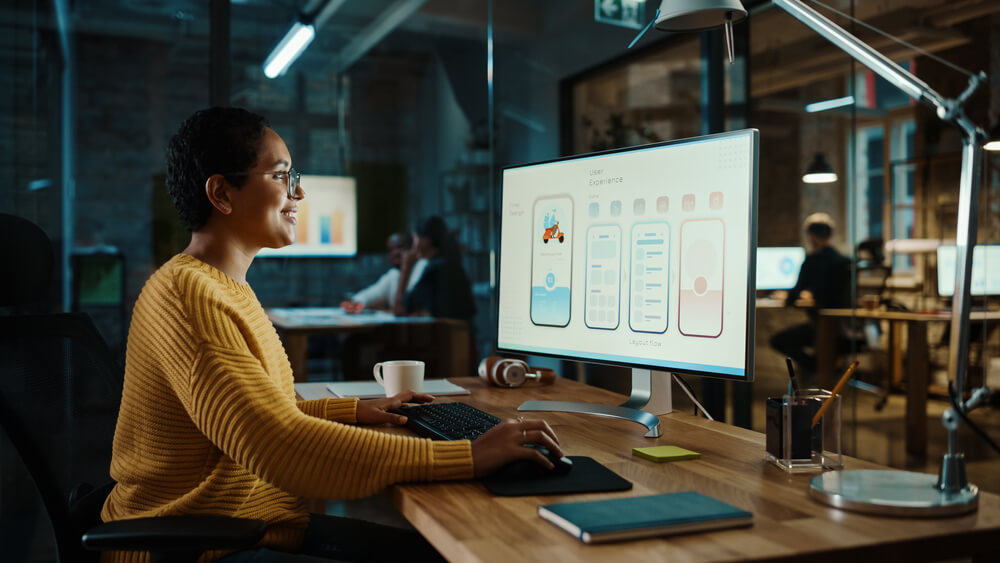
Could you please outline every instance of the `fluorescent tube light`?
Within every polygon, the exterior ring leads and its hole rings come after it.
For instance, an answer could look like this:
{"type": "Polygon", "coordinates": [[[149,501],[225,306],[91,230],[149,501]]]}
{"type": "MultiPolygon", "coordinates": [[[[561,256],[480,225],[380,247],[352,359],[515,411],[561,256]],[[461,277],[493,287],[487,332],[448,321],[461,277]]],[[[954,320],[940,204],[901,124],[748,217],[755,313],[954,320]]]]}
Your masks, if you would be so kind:
{"type": "Polygon", "coordinates": [[[984,149],[988,151],[1000,151],[1000,140],[988,141],[984,146],[984,149]]]}
{"type": "Polygon", "coordinates": [[[809,113],[819,112],[838,108],[852,105],[856,102],[854,96],[851,95],[843,97],[807,104],[805,107],[805,111],[809,113]]]}
{"type": "Polygon", "coordinates": [[[275,78],[284,74],[288,68],[300,55],[311,42],[315,36],[315,29],[313,25],[296,22],[286,34],[266,59],[263,66],[265,75],[271,79],[275,78]]]}

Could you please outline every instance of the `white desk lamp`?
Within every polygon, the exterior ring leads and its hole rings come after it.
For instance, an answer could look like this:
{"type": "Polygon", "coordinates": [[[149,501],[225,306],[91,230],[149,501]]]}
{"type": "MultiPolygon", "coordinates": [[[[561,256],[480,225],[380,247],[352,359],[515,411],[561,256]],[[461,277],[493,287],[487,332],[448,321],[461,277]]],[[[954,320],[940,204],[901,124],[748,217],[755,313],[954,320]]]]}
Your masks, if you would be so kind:
{"type": "MultiPolygon", "coordinates": [[[[988,391],[984,388],[976,390],[968,401],[962,402],[967,367],[972,253],[977,231],[977,216],[973,207],[978,199],[983,146],[986,134],[966,117],[962,105],[986,76],[982,72],[971,77],[967,89],[956,99],[944,98],[915,76],[799,0],[772,0],[776,5],[908,95],[935,109],[938,118],[959,127],[963,136],[963,144],[956,243],[956,289],[953,303],[949,363],[950,377],[955,383],[960,413],[951,408],[941,417],[948,432],[948,449],[938,476],[904,471],[873,471],[861,470],[828,472],[811,480],[809,493],[816,499],[836,507],[881,514],[915,516],[960,514],[976,510],[978,506],[978,487],[967,483],[963,453],[957,451],[957,428],[961,417],[985,398],[988,391]]],[[[722,27],[726,28],[727,50],[732,61],[732,21],[743,18],[747,13],[738,0],[662,0],[655,21],[657,29],[672,31],[694,31],[722,27]]]]}

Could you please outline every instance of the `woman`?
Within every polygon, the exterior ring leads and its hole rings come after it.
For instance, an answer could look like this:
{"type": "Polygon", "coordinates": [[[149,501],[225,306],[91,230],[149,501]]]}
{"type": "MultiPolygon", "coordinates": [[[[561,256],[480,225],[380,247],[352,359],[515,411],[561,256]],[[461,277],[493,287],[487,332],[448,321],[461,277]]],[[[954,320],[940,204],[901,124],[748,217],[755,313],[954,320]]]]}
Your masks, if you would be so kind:
{"type": "MultiPolygon", "coordinates": [[[[329,399],[296,402],[289,362],[275,331],[246,280],[246,272],[260,248],[278,248],[294,242],[299,202],[305,197],[286,145],[262,117],[232,107],[201,110],[184,122],[168,147],[167,186],[181,219],[192,232],[190,245],[151,275],[136,304],[129,333],[122,403],[114,441],[111,474],[117,483],[104,505],[102,520],[181,514],[212,514],[263,519],[269,524],[258,550],[230,555],[226,561],[294,560],[287,553],[343,559],[434,558],[438,554],[415,533],[308,513],[303,498],[355,498],[370,495],[395,482],[464,479],[487,474],[513,459],[530,458],[550,467],[548,460],[524,444],[539,444],[559,452],[555,435],[544,421],[506,421],[475,441],[438,442],[386,434],[359,427],[366,424],[403,424],[406,418],[389,412],[404,402],[428,402],[433,397],[409,392],[377,400],[329,399]]],[[[105,553],[105,561],[145,561],[145,553],[105,553]]]]}
{"type": "Polygon", "coordinates": [[[472,327],[476,309],[468,277],[462,265],[458,246],[440,217],[434,216],[422,221],[414,234],[414,244],[412,250],[404,254],[395,309],[396,314],[422,314],[436,317],[466,320],[472,327]],[[409,283],[410,290],[403,292],[412,276],[419,276],[415,284],[409,283]],[[420,270],[418,259],[425,259],[426,265],[420,270]]]}

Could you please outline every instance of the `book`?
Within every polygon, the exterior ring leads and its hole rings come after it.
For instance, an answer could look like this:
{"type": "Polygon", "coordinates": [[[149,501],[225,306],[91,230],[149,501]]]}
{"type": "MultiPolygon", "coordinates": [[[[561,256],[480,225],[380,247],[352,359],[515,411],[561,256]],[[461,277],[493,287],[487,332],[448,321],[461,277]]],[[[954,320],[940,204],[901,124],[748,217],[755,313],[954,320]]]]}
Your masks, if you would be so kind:
{"type": "MultiPolygon", "coordinates": [[[[327,384],[327,389],[337,397],[379,398],[385,396],[385,389],[372,379],[371,381],[353,381],[335,382],[327,384]]],[[[425,379],[422,386],[422,392],[433,395],[468,395],[471,391],[443,379],[425,379]]]]}
{"type": "Polygon", "coordinates": [[[686,533],[752,525],[752,514],[711,497],[692,491],[645,496],[538,506],[539,516],[588,544],[686,533]]]}
{"type": "Polygon", "coordinates": [[[699,459],[702,454],[676,446],[655,446],[653,447],[641,447],[633,448],[632,452],[633,456],[639,457],[656,462],[677,461],[699,459]]]}

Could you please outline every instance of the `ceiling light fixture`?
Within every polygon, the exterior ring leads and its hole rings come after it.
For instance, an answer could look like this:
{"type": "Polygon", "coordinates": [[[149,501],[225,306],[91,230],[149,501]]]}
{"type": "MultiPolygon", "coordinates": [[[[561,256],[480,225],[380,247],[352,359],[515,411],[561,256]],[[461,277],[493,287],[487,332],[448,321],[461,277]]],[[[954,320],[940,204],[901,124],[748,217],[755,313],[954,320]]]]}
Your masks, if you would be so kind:
{"type": "Polygon", "coordinates": [[[808,113],[813,113],[825,111],[842,107],[854,105],[855,99],[853,95],[811,103],[805,106],[805,111],[808,113]]]}
{"type": "Polygon", "coordinates": [[[315,27],[311,24],[297,21],[268,56],[263,65],[264,73],[268,78],[273,79],[284,74],[291,65],[302,53],[315,37],[315,27]]]}
{"type": "Polygon", "coordinates": [[[829,183],[836,182],[838,177],[832,167],[827,161],[823,153],[816,153],[814,159],[807,169],[806,173],[802,177],[803,182],[810,184],[829,183]]]}

